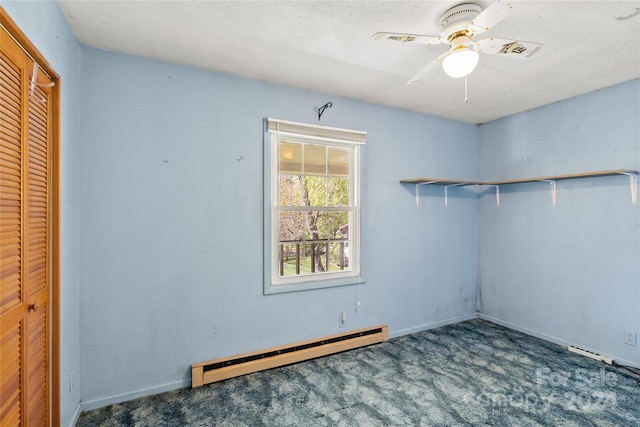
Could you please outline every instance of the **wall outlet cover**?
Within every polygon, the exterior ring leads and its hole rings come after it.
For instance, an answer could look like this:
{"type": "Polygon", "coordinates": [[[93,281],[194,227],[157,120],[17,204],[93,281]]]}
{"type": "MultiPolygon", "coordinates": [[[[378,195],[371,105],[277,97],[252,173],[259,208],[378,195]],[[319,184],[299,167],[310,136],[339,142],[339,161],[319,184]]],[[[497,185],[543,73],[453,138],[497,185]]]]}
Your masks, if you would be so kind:
{"type": "Polygon", "coordinates": [[[624,343],[631,346],[636,346],[637,344],[637,334],[636,332],[628,331],[625,330],[624,335],[624,343]]]}

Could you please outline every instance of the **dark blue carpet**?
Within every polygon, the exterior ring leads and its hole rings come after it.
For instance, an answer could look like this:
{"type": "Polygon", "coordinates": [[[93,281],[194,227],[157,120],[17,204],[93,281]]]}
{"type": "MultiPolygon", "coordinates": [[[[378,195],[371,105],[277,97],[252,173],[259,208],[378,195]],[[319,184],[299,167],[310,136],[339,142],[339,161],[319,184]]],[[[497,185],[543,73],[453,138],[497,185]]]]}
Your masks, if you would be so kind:
{"type": "Polygon", "coordinates": [[[193,389],[182,389],[82,413],[77,426],[86,426],[361,426],[640,426],[640,377],[628,371],[609,366],[569,352],[563,347],[480,320],[473,320],[396,338],[389,342],[285,367],[257,373],[193,389]]]}

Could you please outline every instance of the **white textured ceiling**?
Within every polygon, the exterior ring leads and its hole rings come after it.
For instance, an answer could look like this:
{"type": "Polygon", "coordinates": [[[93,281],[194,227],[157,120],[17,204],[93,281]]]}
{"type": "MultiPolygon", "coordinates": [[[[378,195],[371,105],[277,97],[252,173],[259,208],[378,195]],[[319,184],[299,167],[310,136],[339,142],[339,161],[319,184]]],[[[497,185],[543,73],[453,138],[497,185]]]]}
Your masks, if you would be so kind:
{"type": "MultiPolygon", "coordinates": [[[[436,66],[427,82],[410,86],[405,83],[431,60],[448,49],[445,45],[432,46],[372,40],[371,34],[381,31],[440,35],[439,17],[446,10],[464,1],[124,1],[57,0],[79,41],[90,46],[273,82],[473,123],[481,123],[640,77],[640,1],[511,1],[509,15],[480,38],[491,36],[537,42],[545,46],[529,60],[512,59],[493,55],[481,55],[478,67],[468,78],[469,103],[464,104],[464,79],[452,79],[436,66]]],[[[487,8],[493,1],[474,1],[487,8]]]]}

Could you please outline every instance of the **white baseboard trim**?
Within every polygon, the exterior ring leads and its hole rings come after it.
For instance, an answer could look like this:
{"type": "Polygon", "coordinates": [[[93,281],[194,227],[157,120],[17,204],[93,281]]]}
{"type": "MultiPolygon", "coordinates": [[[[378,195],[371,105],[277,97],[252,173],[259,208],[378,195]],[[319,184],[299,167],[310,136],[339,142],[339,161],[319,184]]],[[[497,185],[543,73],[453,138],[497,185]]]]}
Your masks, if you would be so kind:
{"type": "Polygon", "coordinates": [[[390,331],[389,337],[392,338],[419,332],[426,330],[433,329],[438,327],[462,322],[478,318],[478,312],[473,312],[467,314],[454,317],[430,323],[421,325],[415,327],[394,331],[390,331]]]}
{"type": "Polygon", "coordinates": [[[81,405],[79,402],[76,406],[74,413],[69,424],[68,423],[68,427],[75,427],[79,418],[81,411],[81,405]]]}
{"type": "Polygon", "coordinates": [[[512,323],[489,315],[482,313],[478,313],[479,318],[505,327],[517,331],[557,344],[564,347],[574,346],[597,353],[612,359],[619,364],[633,367],[640,368],[640,364],[620,358],[610,354],[601,352],[597,349],[584,348],[584,346],[553,336],[512,323]]]}
{"type": "Polygon", "coordinates": [[[82,411],[86,411],[139,398],[187,387],[191,386],[191,378],[164,384],[163,384],[134,391],[88,400],[84,400],[80,402],[81,408],[82,411]]]}

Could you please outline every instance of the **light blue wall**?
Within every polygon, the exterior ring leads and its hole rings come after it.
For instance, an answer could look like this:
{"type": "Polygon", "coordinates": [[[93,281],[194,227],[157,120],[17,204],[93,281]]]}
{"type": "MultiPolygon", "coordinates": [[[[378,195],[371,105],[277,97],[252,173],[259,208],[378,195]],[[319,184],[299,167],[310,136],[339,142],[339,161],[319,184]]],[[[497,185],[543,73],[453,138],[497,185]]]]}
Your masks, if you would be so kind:
{"type": "Polygon", "coordinates": [[[79,410],[80,393],[78,385],[80,352],[79,341],[79,218],[78,181],[79,167],[79,107],[78,103],[80,47],[56,3],[51,1],[2,1],[0,4],[43,55],[61,78],[60,145],[60,197],[61,207],[60,228],[61,232],[60,253],[61,264],[60,269],[60,330],[60,369],[61,425],[66,426],[74,422],[79,410]],[[69,374],[72,370],[75,377],[74,385],[71,391],[69,385],[69,374]]]}
{"type": "MultiPolygon", "coordinates": [[[[623,344],[624,329],[640,333],[640,205],[632,205],[628,177],[621,176],[557,182],[557,206],[551,207],[549,183],[501,186],[501,206],[497,208],[493,197],[487,194],[480,199],[480,272],[481,311],[494,320],[559,342],[568,343],[613,356],[619,361],[640,365],[640,348],[623,344]]],[[[488,123],[480,126],[480,177],[484,180],[497,180],[613,169],[640,169],[640,81],[636,80],[488,123]]]]}
{"type": "Polygon", "coordinates": [[[440,188],[426,191],[419,209],[415,205],[413,188],[400,185],[399,179],[428,174],[477,179],[478,130],[476,126],[281,86],[82,47],[81,180],[81,388],[84,407],[89,408],[150,393],[189,385],[191,363],[265,348],[343,331],[338,328],[338,312],[347,310],[347,330],[384,323],[395,335],[476,314],[478,198],[466,189],[453,189],[448,209],[444,207],[440,188]],[[331,100],[334,106],[323,114],[321,125],[367,130],[368,142],[365,152],[365,210],[362,216],[367,284],[264,297],[262,283],[263,119],[269,117],[318,124],[315,108],[331,100]]]}
{"type": "Polygon", "coordinates": [[[427,175],[454,179],[491,180],[616,168],[640,169],[640,82],[630,82],[483,125],[479,127],[335,97],[92,49],[78,46],[55,2],[1,2],[62,77],[61,151],[62,183],[61,401],[62,426],[74,422],[81,399],[85,409],[189,384],[190,363],[338,332],[338,311],[347,310],[347,330],[386,322],[394,336],[475,315],[477,306],[486,318],[560,342],[572,343],[640,365],[639,348],[622,345],[623,329],[640,330],[640,208],[631,205],[627,178],[621,177],[559,182],[557,207],[552,207],[546,183],[501,187],[501,207],[487,189],[479,198],[473,188],[450,188],[449,207],[444,206],[441,187],[422,187],[420,207],[415,207],[415,188],[398,184],[400,179],[427,175]],[[334,106],[323,114],[322,125],[367,130],[364,229],[365,285],[269,296],[262,295],[262,121],[266,116],[318,124],[315,108],[331,100],[334,106]],[[80,385],[69,391],[68,374],[72,369],[80,385]]]}

